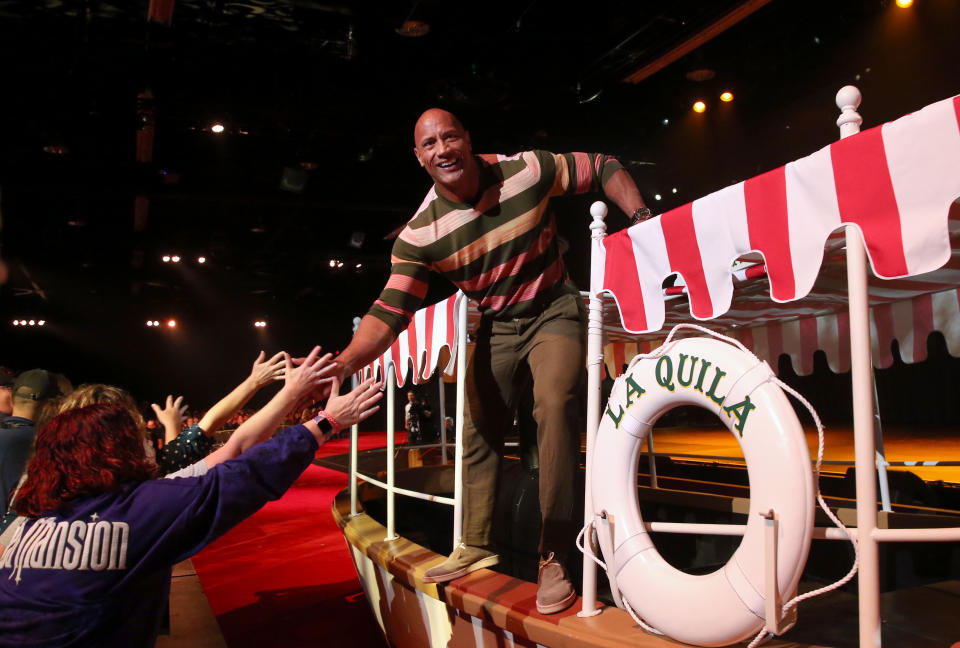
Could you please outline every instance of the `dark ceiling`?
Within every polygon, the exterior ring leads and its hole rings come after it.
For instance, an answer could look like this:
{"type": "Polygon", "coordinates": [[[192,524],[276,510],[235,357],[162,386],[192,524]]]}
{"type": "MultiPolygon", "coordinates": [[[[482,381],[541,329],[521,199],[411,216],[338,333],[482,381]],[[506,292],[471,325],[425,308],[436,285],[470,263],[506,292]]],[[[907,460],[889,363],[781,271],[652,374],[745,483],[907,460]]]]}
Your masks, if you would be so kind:
{"type": "MultiPolygon", "coordinates": [[[[476,150],[507,153],[526,148],[603,151],[621,158],[658,212],[811,152],[836,138],[834,94],[846,82],[863,88],[865,126],[874,125],[960,91],[956,37],[960,8],[953,0],[919,0],[906,11],[887,1],[803,2],[598,0],[590,3],[420,0],[326,4],[304,0],[154,0],[153,9],[173,5],[171,25],[148,21],[148,1],[0,0],[0,55],[4,61],[0,113],[0,288],[0,364],[22,369],[40,365],[67,372],[75,381],[106,380],[142,390],[187,391],[206,401],[241,374],[260,346],[301,351],[313,341],[340,349],[349,339],[351,318],[364,312],[387,276],[390,233],[408,219],[430,185],[412,154],[412,125],[421,111],[436,104],[455,111],[471,131],[476,150]],[[623,80],[700,36],[735,10],[746,17],[637,84],[623,80]],[[46,318],[44,330],[10,326],[12,319],[46,318]],[[178,330],[146,328],[145,320],[178,318],[178,330]],[[709,102],[702,116],[689,110],[696,98],[709,102]],[[419,24],[430,27],[425,36],[402,35],[419,24]],[[163,264],[162,254],[181,254],[181,264],[163,264]],[[722,89],[734,92],[733,103],[719,104],[722,89]],[[209,132],[215,121],[225,124],[222,135],[209,132]],[[251,326],[257,317],[269,320],[264,330],[251,326]],[[152,128],[152,152],[144,145],[152,128]]],[[[569,263],[575,281],[586,283],[586,197],[556,202],[563,233],[573,241],[569,263]]],[[[439,298],[450,289],[439,280],[431,291],[439,298]]]]}

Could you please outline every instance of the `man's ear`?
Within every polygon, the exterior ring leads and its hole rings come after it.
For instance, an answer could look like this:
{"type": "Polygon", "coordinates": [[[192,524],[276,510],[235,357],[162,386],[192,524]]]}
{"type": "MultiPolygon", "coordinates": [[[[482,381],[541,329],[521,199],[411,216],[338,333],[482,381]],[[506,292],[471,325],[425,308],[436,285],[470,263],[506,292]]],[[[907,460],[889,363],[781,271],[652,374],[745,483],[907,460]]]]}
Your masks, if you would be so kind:
{"type": "Polygon", "coordinates": [[[421,167],[424,167],[425,165],[422,159],[418,148],[414,147],[413,151],[416,158],[421,167]]]}

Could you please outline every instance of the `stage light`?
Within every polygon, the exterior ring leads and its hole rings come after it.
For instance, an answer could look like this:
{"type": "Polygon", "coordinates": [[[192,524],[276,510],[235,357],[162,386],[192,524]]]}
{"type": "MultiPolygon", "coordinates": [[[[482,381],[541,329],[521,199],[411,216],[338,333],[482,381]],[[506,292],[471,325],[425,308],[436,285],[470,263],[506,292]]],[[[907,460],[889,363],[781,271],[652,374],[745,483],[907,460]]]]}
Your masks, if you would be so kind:
{"type": "Polygon", "coordinates": [[[155,327],[159,327],[160,326],[160,322],[158,320],[154,320],[153,322],[153,326],[155,327]]]}
{"type": "Polygon", "coordinates": [[[13,322],[13,326],[19,326],[19,320],[14,319],[13,322]]]}
{"type": "Polygon", "coordinates": [[[355,267],[357,268],[355,269],[361,269],[362,267],[362,263],[357,263],[355,267]]]}
{"type": "Polygon", "coordinates": [[[35,324],[35,320],[32,319],[28,321],[29,326],[34,326],[35,324]]]}
{"type": "Polygon", "coordinates": [[[174,263],[179,263],[181,259],[181,257],[177,255],[173,255],[170,260],[174,263]]]}
{"type": "Polygon", "coordinates": [[[913,0],[896,0],[896,5],[901,8],[908,8],[913,4],[913,0]]]}
{"type": "Polygon", "coordinates": [[[167,326],[170,328],[174,328],[177,326],[177,322],[175,319],[171,319],[167,321],[167,326]]]}
{"type": "Polygon", "coordinates": [[[46,322],[44,321],[46,320],[38,320],[37,325],[40,326],[44,326],[46,322]]]}
{"type": "Polygon", "coordinates": [[[22,319],[20,320],[20,324],[21,326],[25,326],[27,325],[27,321],[22,319]]]}
{"type": "Polygon", "coordinates": [[[732,93],[728,91],[724,91],[720,96],[721,101],[726,102],[730,102],[732,101],[734,97],[732,93]]]}
{"type": "Polygon", "coordinates": [[[263,328],[267,325],[266,321],[262,320],[259,320],[254,322],[254,326],[258,328],[263,328]]]}
{"type": "Polygon", "coordinates": [[[706,106],[705,102],[701,101],[696,101],[693,105],[693,110],[698,113],[702,113],[706,110],[706,106]]]}
{"type": "Polygon", "coordinates": [[[146,326],[151,327],[153,326],[153,322],[152,320],[148,320],[146,323],[146,326]]]}
{"type": "Polygon", "coordinates": [[[662,198],[660,194],[659,193],[654,195],[654,199],[659,202],[662,198]]]}
{"type": "Polygon", "coordinates": [[[216,134],[220,134],[224,132],[225,128],[223,124],[219,123],[214,123],[211,127],[211,131],[216,134]]]}
{"type": "Polygon", "coordinates": [[[672,192],[673,194],[677,194],[678,190],[675,186],[673,189],[672,187],[672,192]]]}
{"type": "Polygon", "coordinates": [[[199,256],[197,259],[198,264],[202,264],[206,263],[207,258],[203,256],[199,256]]]}
{"type": "Polygon", "coordinates": [[[342,268],[344,264],[342,261],[339,261],[336,267],[338,268],[342,268]]]}
{"type": "Polygon", "coordinates": [[[336,260],[331,259],[329,263],[329,265],[331,268],[336,267],[336,260]]]}
{"type": "Polygon", "coordinates": [[[170,255],[165,255],[162,257],[162,261],[165,263],[169,263],[171,259],[170,255]]]}
{"type": "Polygon", "coordinates": [[[668,126],[670,122],[669,118],[663,118],[662,123],[663,126],[668,126]]]}

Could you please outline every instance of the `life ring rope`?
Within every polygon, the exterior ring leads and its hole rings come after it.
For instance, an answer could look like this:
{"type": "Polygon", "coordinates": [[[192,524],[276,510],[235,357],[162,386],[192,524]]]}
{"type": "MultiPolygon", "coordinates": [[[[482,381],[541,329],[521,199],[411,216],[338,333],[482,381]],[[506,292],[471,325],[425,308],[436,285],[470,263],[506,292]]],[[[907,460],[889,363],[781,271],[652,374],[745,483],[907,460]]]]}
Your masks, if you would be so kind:
{"type": "MultiPolygon", "coordinates": [[[[799,393],[774,375],[765,378],[780,387],[784,391],[792,396],[808,410],[816,426],[818,437],[818,450],[814,473],[814,481],[817,502],[828,518],[845,533],[853,546],[854,556],[853,564],[847,574],[835,582],[831,584],[792,598],[781,607],[783,616],[802,601],[810,599],[840,588],[851,580],[858,571],[859,561],[859,549],[857,539],[830,509],[822,497],[819,484],[820,473],[823,459],[825,441],[822,421],[811,403],[799,393]]],[[[636,355],[629,363],[626,372],[630,372],[639,361],[646,359],[659,358],[667,353],[669,344],[680,329],[687,329],[699,331],[730,344],[756,360],[758,364],[763,363],[738,340],[718,333],[708,328],[695,324],[683,323],[674,326],[661,346],[649,353],[636,355]]],[[[581,529],[576,541],[577,548],[602,568],[608,575],[612,590],[616,588],[616,582],[606,564],[597,557],[584,538],[586,533],[592,540],[599,518],[607,512],[601,511],[581,529]]],[[[620,602],[631,616],[645,631],[660,635],[664,634],[644,622],[633,610],[626,599],[614,592],[615,599],[620,602]]],[[[769,630],[764,626],[746,648],[755,648],[767,638],[769,630]]]]}

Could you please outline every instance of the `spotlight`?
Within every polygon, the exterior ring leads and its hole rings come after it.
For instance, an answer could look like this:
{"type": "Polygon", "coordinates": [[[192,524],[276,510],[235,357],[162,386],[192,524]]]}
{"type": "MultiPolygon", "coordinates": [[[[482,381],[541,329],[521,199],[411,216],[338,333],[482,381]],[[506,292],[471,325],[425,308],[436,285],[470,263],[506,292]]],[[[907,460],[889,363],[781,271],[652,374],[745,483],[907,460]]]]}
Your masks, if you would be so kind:
{"type": "Polygon", "coordinates": [[[362,267],[362,263],[357,263],[355,267],[357,268],[355,269],[361,269],[362,267]]]}
{"type": "Polygon", "coordinates": [[[224,132],[225,128],[223,124],[219,123],[214,123],[211,127],[210,129],[213,133],[218,134],[220,134],[224,132]]]}
{"type": "Polygon", "coordinates": [[[329,265],[331,268],[336,267],[336,260],[332,259],[331,259],[329,263],[329,265]]]}
{"type": "Polygon", "coordinates": [[[46,320],[38,320],[37,325],[40,326],[44,326],[46,322],[44,321],[46,320]]]}
{"type": "Polygon", "coordinates": [[[158,327],[160,326],[160,322],[157,320],[153,320],[153,325],[154,327],[158,327]]]}
{"type": "Polygon", "coordinates": [[[254,322],[254,326],[258,328],[263,328],[267,325],[266,321],[262,320],[258,320],[254,322]]]}
{"type": "Polygon", "coordinates": [[[660,194],[658,193],[659,194],[655,194],[654,197],[655,200],[660,201],[662,198],[660,194]]]}
{"type": "Polygon", "coordinates": [[[706,106],[705,102],[701,101],[696,101],[693,105],[693,110],[698,113],[702,113],[706,110],[706,106]]]}
{"type": "Polygon", "coordinates": [[[181,261],[181,257],[178,255],[174,255],[171,257],[171,261],[174,263],[178,263],[181,261]]]}
{"type": "Polygon", "coordinates": [[[148,327],[152,327],[153,325],[153,321],[151,320],[147,320],[146,325],[148,327]]]}
{"type": "Polygon", "coordinates": [[[199,264],[203,264],[206,263],[207,258],[203,256],[199,256],[197,259],[197,263],[199,264]]]}
{"type": "Polygon", "coordinates": [[[732,101],[734,97],[732,93],[728,91],[724,91],[720,96],[721,101],[724,102],[730,102],[732,101]]]}
{"type": "Polygon", "coordinates": [[[35,320],[32,319],[28,321],[29,326],[34,326],[35,324],[35,320]]]}
{"type": "Polygon", "coordinates": [[[342,268],[344,264],[342,261],[338,261],[336,268],[342,268]]]}
{"type": "Polygon", "coordinates": [[[663,118],[662,121],[662,125],[664,126],[668,126],[670,122],[669,118],[663,118]]]}
{"type": "Polygon", "coordinates": [[[20,321],[20,326],[25,326],[27,325],[27,321],[22,319],[20,321]]]}
{"type": "Polygon", "coordinates": [[[163,255],[162,257],[162,261],[165,263],[169,263],[171,259],[170,255],[163,255]]]}
{"type": "Polygon", "coordinates": [[[15,319],[13,321],[13,326],[19,326],[19,320],[15,319]]]}
{"type": "Polygon", "coordinates": [[[171,319],[167,321],[167,326],[170,328],[174,328],[177,326],[177,322],[175,319],[171,319]]]}
{"type": "Polygon", "coordinates": [[[673,189],[672,187],[672,193],[675,194],[679,191],[678,190],[675,186],[673,189]]]}
{"type": "Polygon", "coordinates": [[[913,4],[913,0],[896,0],[896,5],[901,8],[908,8],[913,4]]]}

